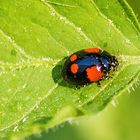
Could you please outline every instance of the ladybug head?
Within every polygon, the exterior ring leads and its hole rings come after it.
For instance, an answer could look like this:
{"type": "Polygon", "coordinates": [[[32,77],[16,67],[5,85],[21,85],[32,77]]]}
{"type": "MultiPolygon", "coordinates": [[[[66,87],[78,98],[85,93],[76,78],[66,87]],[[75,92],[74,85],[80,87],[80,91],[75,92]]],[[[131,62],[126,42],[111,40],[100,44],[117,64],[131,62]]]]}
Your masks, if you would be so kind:
{"type": "Polygon", "coordinates": [[[107,55],[109,56],[104,56],[100,57],[101,65],[102,65],[102,69],[104,72],[104,73],[108,74],[111,69],[113,69],[114,70],[116,66],[120,65],[119,64],[118,61],[115,56],[109,55],[111,56],[107,55]]]}

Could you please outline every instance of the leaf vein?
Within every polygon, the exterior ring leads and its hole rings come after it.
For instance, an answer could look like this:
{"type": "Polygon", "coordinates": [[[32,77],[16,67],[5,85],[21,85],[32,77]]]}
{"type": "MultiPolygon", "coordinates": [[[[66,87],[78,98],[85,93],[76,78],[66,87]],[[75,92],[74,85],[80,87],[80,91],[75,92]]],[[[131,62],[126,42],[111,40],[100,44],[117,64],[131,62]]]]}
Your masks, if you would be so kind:
{"type": "Polygon", "coordinates": [[[95,45],[95,42],[88,37],[81,29],[81,28],[76,26],[73,22],[69,21],[66,17],[63,16],[59,13],[48,3],[47,2],[46,0],[39,0],[42,2],[46,5],[47,5],[50,10],[51,11],[57,15],[60,19],[61,20],[66,24],[74,28],[76,32],[77,32],[87,41],[92,45],[95,45]]]}
{"type": "Polygon", "coordinates": [[[100,15],[101,16],[106,20],[109,22],[110,26],[114,27],[114,28],[116,31],[117,32],[121,35],[124,40],[129,42],[133,47],[134,49],[135,47],[136,51],[140,52],[140,49],[139,49],[126,37],[117,27],[114,23],[114,22],[101,12],[101,11],[96,5],[93,0],[91,0],[91,2],[93,5],[97,10],[100,15]]]}
{"type": "Polygon", "coordinates": [[[17,45],[13,39],[9,36],[7,35],[0,29],[0,33],[4,36],[5,39],[6,37],[7,41],[8,41],[14,46],[12,47],[16,47],[14,48],[22,55],[26,58],[32,59],[31,58],[31,56],[26,53],[21,47],[17,45]]]}

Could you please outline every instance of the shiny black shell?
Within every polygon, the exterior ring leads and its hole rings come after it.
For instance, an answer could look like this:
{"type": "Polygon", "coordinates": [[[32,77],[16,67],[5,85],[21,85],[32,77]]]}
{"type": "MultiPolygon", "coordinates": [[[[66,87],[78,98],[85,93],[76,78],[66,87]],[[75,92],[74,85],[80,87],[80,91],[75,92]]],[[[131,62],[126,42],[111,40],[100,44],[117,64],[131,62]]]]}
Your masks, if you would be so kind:
{"type": "Polygon", "coordinates": [[[73,84],[80,85],[86,85],[93,82],[98,82],[102,80],[104,78],[109,76],[109,74],[110,70],[115,68],[118,64],[116,57],[110,54],[106,51],[102,50],[98,48],[89,48],[87,49],[81,50],[70,55],[65,62],[62,71],[62,75],[65,81],[66,81],[73,84]]]}

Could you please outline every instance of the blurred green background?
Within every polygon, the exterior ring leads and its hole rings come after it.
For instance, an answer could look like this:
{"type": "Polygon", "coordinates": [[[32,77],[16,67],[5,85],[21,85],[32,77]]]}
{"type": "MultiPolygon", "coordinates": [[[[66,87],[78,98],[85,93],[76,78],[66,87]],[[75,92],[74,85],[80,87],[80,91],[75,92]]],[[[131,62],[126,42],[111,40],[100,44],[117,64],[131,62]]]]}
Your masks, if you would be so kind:
{"type": "MultiPolygon", "coordinates": [[[[72,125],[69,123],[64,123],[64,124],[53,129],[48,132],[44,132],[41,139],[44,140],[44,139],[51,140],[140,140],[140,85],[136,88],[134,84],[135,91],[131,91],[131,93],[127,92],[124,93],[107,106],[101,113],[97,114],[97,115],[84,117],[76,120],[72,125]]],[[[127,0],[130,5],[133,9],[139,20],[140,22],[140,0],[127,0]]],[[[31,137],[32,140],[40,139],[40,137],[31,137]]]]}

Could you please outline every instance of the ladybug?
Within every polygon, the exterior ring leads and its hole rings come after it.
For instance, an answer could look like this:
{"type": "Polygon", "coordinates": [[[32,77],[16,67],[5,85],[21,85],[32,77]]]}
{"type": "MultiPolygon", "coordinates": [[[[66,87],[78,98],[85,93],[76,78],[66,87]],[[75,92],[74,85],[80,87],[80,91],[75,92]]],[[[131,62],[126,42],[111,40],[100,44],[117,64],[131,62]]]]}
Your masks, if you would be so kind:
{"type": "Polygon", "coordinates": [[[119,64],[115,56],[114,56],[110,54],[106,51],[102,50],[98,48],[89,48],[87,49],[81,50],[77,52],[76,52],[69,57],[68,58],[65,63],[62,70],[62,75],[64,79],[70,83],[77,85],[86,85],[95,82],[99,84],[102,79],[107,78],[109,77],[109,73],[112,68],[114,70],[117,65],[119,64]]]}

